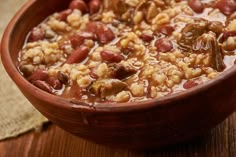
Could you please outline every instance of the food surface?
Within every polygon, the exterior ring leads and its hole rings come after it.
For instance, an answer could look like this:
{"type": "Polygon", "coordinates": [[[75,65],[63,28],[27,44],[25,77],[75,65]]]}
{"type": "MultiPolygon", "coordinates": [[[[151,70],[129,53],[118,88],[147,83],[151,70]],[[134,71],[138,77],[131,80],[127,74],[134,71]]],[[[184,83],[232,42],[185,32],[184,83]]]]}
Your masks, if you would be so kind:
{"type": "Polygon", "coordinates": [[[55,13],[51,15],[31,31],[26,38],[25,44],[19,54],[19,60],[18,67],[23,76],[34,85],[47,92],[70,99],[92,104],[110,102],[137,102],[161,97],[188,89],[215,78],[223,72],[236,64],[236,0],[92,0],[88,1],[78,0],[74,0],[69,3],[68,9],[55,13]]]}

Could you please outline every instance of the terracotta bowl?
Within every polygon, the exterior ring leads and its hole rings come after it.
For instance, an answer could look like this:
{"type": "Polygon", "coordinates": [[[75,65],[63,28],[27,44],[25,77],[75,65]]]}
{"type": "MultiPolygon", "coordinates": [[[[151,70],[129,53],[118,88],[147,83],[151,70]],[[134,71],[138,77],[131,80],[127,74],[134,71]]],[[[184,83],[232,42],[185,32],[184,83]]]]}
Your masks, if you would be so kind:
{"type": "Polygon", "coordinates": [[[11,21],[7,27],[2,39],[1,52],[1,56],[3,64],[9,75],[25,96],[41,113],[57,125],[70,133],[97,143],[118,147],[140,149],[152,148],[186,141],[207,131],[222,121],[234,111],[236,106],[236,65],[215,79],[206,83],[183,92],[167,96],[159,99],[136,103],[103,104],[92,106],[78,102],[74,102],[60,97],[49,94],[37,88],[28,82],[19,72],[16,66],[18,53],[24,43],[24,39],[29,31],[49,15],[56,11],[62,10],[66,8],[70,1],[62,0],[31,0],[26,3],[18,12],[11,21]]]}

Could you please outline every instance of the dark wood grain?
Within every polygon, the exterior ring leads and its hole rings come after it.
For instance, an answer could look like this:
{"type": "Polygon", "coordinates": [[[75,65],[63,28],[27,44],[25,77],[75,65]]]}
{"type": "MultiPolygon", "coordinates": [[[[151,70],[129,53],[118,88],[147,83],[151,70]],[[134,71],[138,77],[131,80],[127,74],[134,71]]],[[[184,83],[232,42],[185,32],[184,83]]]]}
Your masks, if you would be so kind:
{"type": "Polygon", "coordinates": [[[158,150],[146,151],[136,151],[121,149],[110,148],[105,146],[98,145],[74,136],[53,125],[49,125],[44,131],[40,132],[31,132],[14,139],[7,140],[0,142],[0,157],[71,157],[75,156],[80,157],[236,157],[236,112],[226,120],[215,129],[214,129],[208,134],[204,136],[187,143],[158,150]]]}
{"type": "Polygon", "coordinates": [[[211,128],[223,120],[236,109],[236,86],[235,82],[236,76],[236,68],[231,68],[226,71],[211,81],[181,92],[170,94],[162,98],[138,102],[116,103],[98,103],[94,105],[73,101],[47,93],[28,82],[19,72],[17,67],[19,52],[24,42],[24,37],[28,34],[31,29],[55,11],[60,11],[67,8],[71,1],[59,0],[36,0],[27,2],[17,13],[6,28],[1,44],[1,59],[6,71],[17,86],[24,95],[32,104],[37,109],[47,118],[62,128],[74,134],[96,142],[113,146],[118,146],[121,148],[146,149],[152,147],[167,145],[181,142],[204,133],[211,128]]]}

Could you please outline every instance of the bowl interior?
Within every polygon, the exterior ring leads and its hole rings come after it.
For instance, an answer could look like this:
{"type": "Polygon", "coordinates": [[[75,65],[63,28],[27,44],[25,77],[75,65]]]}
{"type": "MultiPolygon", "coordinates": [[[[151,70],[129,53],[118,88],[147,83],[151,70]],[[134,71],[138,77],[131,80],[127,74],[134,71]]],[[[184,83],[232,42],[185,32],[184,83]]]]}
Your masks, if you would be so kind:
{"type": "Polygon", "coordinates": [[[69,2],[70,1],[60,0],[49,0],[51,1],[43,0],[38,0],[36,1],[31,1],[26,3],[23,7],[15,16],[16,16],[13,20],[9,25],[7,30],[5,30],[10,32],[12,29],[12,33],[10,35],[9,42],[13,46],[9,46],[9,51],[12,59],[16,67],[16,62],[18,58],[18,53],[24,43],[24,40],[27,35],[32,28],[36,26],[41,22],[49,15],[57,11],[63,10],[64,9],[68,6],[69,2]]]}
{"type": "MultiPolygon", "coordinates": [[[[52,102],[52,104],[56,104],[54,100],[57,100],[57,104],[64,106],[71,107],[67,104],[74,105],[73,103],[67,101],[62,98],[49,94],[35,87],[28,82],[21,76],[17,70],[18,53],[24,44],[24,40],[27,35],[31,29],[37,25],[42,21],[49,15],[57,11],[60,11],[67,8],[70,2],[71,1],[59,0],[33,0],[28,2],[21,8],[12,20],[8,26],[3,37],[2,44],[2,51],[4,51],[4,55],[2,55],[2,59],[5,67],[9,74],[16,84],[20,84],[24,88],[40,95],[36,96],[41,99],[49,99],[46,101],[52,102]]],[[[98,110],[109,111],[113,111],[117,110],[121,111],[127,111],[135,109],[149,108],[150,106],[154,106],[164,104],[171,104],[170,102],[177,100],[181,100],[194,94],[208,89],[218,83],[219,83],[236,74],[236,68],[234,67],[225,72],[215,79],[204,84],[193,88],[186,91],[174,94],[169,95],[156,100],[151,100],[138,103],[121,103],[113,105],[101,104],[96,106],[97,112],[98,110]]],[[[80,107],[81,103],[77,104],[78,108],[84,108],[85,106],[80,107]]]]}

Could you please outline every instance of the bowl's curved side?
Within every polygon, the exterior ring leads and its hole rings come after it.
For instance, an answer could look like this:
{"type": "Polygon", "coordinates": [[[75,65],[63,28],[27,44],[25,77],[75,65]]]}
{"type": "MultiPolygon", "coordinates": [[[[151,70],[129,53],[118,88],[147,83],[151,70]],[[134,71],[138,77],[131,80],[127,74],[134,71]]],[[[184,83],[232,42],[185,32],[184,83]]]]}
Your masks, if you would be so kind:
{"type": "Polygon", "coordinates": [[[221,85],[214,86],[210,89],[203,92],[181,100],[173,102],[169,105],[165,106],[157,106],[149,109],[138,111],[108,113],[110,112],[88,112],[74,109],[74,108],[63,110],[60,108],[56,108],[45,101],[36,99],[30,93],[24,92],[25,95],[37,109],[56,124],[67,131],[84,138],[102,144],[118,147],[138,149],[136,148],[143,149],[157,147],[182,142],[204,133],[222,121],[234,111],[236,106],[236,94],[235,90],[236,86],[230,83],[234,83],[235,78],[233,78],[228,80],[230,84],[225,84],[223,89],[221,85]]]}
{"type": "Polygon", "coordinates": [[[9,24],[3,36],[1,48],[2,53],[1,57],[4,66],[9,75],[29,101],[44,115],[62,128],[76,135],[93,141],[99,143],[128,148],[147,148],[155,146],[160,146],[183,141],[204,132],[219,123],[235,110],[236,104],[236,86],[235,82],[236,76],[236,69],[227,71],[226,73],[207,85],[197,87],[185,92],[163,98],[163,99],[140,103],[140,107],[136,104],[121,104],[103,105],[90,107],[79,104],[73,104],[61,98],[49,94],[33,86],[25,79],[21,76],[16,67],[17,63],[18,53],[24,43],[23,39],[30,30],[50,14],[56,11],[67,7],[70,1],[58,0],[41,0],[39,1],[30,1],[26,3],[9,24]]]}

